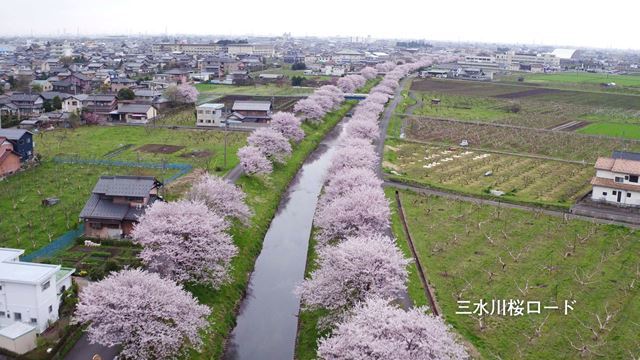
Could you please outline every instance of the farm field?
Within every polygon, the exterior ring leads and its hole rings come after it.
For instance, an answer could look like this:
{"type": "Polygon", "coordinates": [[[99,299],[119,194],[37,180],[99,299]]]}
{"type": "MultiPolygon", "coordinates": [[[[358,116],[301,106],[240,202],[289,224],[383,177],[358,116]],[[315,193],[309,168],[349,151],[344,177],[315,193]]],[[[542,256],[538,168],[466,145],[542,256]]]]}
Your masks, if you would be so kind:
{"type": "Polygon", "coordinates": [[[490,122],[524,126],[535,128],[549,128],[571,121],[610,122],[622,122],[640,125],[640,97],[631,95],[602,93],[582,91],[570,91],[531,86],[452,80],[421,79],[413,82],[411,90],[423,100],[423,105],[414,111],[414,114],[437,117],[490,122]],[[431,105],[431,99],[441,99],[440,105],[431,105]]]}
{"type": "Polygon", "coordinates": [[[499,78],[501,81],[514,82],[520,77],[524,78],[523,83],[528,84],[556,86],[561,87],[592,90],[596,90],[610,92],[617,92],[640,93],[640,76],[634,75],[625,75],[601,73],[575,72],[560,72],[556,73],[517,73],[499,78]],[[602,87],[602,83],[615,83],[616,87],[602,87]]]}
{"type": "Polygon", "coordinates": [[[624,138],[631,139],[635,139],[640,140],[640,125],[632,124],[608,123],[594,123],[582,128],[578,130],[579,133],[595,135],[601,135],[624,138]]]}
{"type": "Polygon", "coordinates": [[[501,191],[505,193],[501,198],[511,200],[564,207],[569,207],[591,189],[589,183],[594,173],[593,166],[564,162],[546,160],[464,149],[391,140],[387,142],[384,167],[385,171],[393,173],[393,178],[444,189],[479,195],[490,195],[490,190],[501,191]]]}
{"type": "Polygon", "coordinates": [[[260,71],[252,72],[251,75],[256,77],[260,74],[264,73],[265,74],[281,74],[289,78],[287,82],[290,82],[290,78],[294,76],[301,76],[309,79],[313,79],[327,81],[331,80],[332,78],[331,76],[319,75],[305,75],[303,70],[291,70],[289,66],[286,68],[272,68],[260,71]]]}
{"type": "MultiPolygon", "coordinates": [[[[640,351],[637,336],[640,319],[640,291],[636,284],[640,279],[640,233],[621,227],[576,220],[565,221],[560,217],[511,209],[506,209],[401,191],[401,198],[413,240],[426,274],[435,291],[436,299],[447,321],[487,359],[570,359],[593,358],[614,359],[635,358],[640,351]],[[558,310],[542,308],[540,314],[531,313],[518,316],[459,314],[458,301],[487,302],[491,311],[491,300],[511,300],[527,302],[540,302],[541,306],[558,306],[558,310]],[[565,299],[574,308],[564,315],[565,299]]],[[[391,200],[393,189],[387,192],[391,200]]]]}
{"type": "Polygon", "coordinates": [[[464,139],[468,140],[470,147],[525,154],[532,154],[568,160],[583,161],[594,164],[598,156],[610,156],[613,150],[640,151],[640,141],[612,138],[590,136],[570,132],[554,131],[509,127],[456,121],[436,120],[437,119],[406,117],[406,131],[407,139],[425,142],[441,143],[447,145],[457,145],[464,139]]]}
{"type": "Polygon", "coordinates": [[[198,102],[204,102],[203,100],[212,96],[210,95],[255,95],[266,96],[289,95],[308,95],[313,92],[313,88],[293,87],[288,84],[280,86],[275,84],[261,84],[245,86],[216,84],[197,84],[196,87],[200,93],[198,102]]]}
{"type": "Polygon", "coordinates": [[[237,149],[245,144],[247,133],[239,132],[227,132],[228,147],[227,156],[227,168],[223,170],[224,136],[224,131],[182,130],[136,126],[86,126],[73,130],[56,130],[48,132],[42,132],[35,136],[36,152],[47,158],[51,158],[55,156],[66,156],[84,158],[163,163],[187,163],[220,174],[234,167],[238,161],[236,155],[237,149]],[[154,147],[144,146],[150,144],[161,145],[154,147]]]}

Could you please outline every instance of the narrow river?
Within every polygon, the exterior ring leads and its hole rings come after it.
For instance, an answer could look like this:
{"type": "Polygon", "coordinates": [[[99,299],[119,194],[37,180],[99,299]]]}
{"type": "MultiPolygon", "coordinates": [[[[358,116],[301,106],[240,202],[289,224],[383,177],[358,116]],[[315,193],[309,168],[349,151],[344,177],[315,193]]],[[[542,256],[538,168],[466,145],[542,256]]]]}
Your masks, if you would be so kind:
{"type": "Polygon", "coordinates": [[[225,357],[229,360],[288,360],[293,358],[295,345],[297,326],[297,317],[300,306],[299,298],[293,294],[293,288],[303,280],[310,234],[316,205],[330,161],[343,135],[344,120],[325,139],[316,150],[306,161],[289,187],[280,204],[278,212],[272,221],[265,237],[262,250],[256,261],[255,268],[250,279],[247,295],[241,305],[236,326],[231,335],[225,357]]]}

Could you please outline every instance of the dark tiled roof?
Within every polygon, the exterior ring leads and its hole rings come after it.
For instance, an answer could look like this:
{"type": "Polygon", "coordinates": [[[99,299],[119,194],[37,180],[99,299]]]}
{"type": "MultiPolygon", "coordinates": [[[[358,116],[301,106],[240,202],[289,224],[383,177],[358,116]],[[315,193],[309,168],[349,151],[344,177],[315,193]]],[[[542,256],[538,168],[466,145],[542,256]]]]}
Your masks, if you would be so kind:
{"type": "Polygon", "coordinates": [[[0,137],[4,137],[10,140],[18,140],[26,133],[30,133],[29,131],[22,129],[0,129],[0,137]]]}
{"type": "Polygon", "coordinates": [[[640,153],[630,152],[618,151],[614,151],[612,155],[612,158],[617,159],[631,160],[636,161],[640,161],[640,153]]]}
{"type": "Polygon", "coordinates": [[[147,113],[148,111],[152,106],[148,104],[125,104],[120,106],[118,110],[119,113],[147,113]]]}
{"type": "Polygon", "coordinates": [[[154,177],[144,176],[102,176],[94,187],[93,192],[95,194],[103,194],[107,196],[145,197],[149,195],[150,191],[155,187],[157,182],[154,177]]]}

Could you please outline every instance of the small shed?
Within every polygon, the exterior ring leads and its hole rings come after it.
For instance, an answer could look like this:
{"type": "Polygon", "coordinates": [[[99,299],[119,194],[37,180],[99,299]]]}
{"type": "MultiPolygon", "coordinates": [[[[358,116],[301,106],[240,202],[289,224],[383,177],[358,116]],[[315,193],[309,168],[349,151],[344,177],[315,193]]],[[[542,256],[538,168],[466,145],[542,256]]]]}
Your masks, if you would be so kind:
{"type": "Polygon", "coordinates": [[[24,354],[36,348],[36,327],[17,321],[10,325],[0,329],[0,348],[3,348],[17,354],[24,354]]]}
{"type": "Polygon", "coordinates": [[[46,198],[42,200],[42,205],[45,206],[52,206],[58,204],[60,201],[60,199],[55,197],[49,197],[51,198],[46,198]]]}
{"type": "Polygon", "coordinates": [[[441,103],[441,99],[437,98],[432,98],[431,101],[431,105],[439,105],[441,103]]]}

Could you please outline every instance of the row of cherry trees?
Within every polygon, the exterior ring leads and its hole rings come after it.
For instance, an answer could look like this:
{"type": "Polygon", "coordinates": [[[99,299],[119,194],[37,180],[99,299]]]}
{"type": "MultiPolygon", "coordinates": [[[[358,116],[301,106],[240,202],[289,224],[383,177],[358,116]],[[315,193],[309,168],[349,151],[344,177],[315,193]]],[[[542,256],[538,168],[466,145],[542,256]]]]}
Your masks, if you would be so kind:
{"type": "Polygon", "coordinates": [[[264,175],[273,172],[273,163],[278,163],[285,164],[292,151],[292,144],[298,143],[304,138],[305,134],[301,126],[301,120],[292,113],[286,112],[277,112],[273,116],[269,127],[258,128],[251,133],[247,140],[248,145],[239,149],[238,154],[239,160],[245,174],[250,175],[264,175]]]}
{"type": "MultiPolygon", "coordinates": [[[[326,114],[338,108],[344,100],[344,93],[340,88],[332,85],[325,85],[315,90],[313,94],[306,98],[298,101],[294,106],[294,113],[286,112],[277,112],[272,117],[269,127],[255,129],[248,138],[248,145],[238,150],[239,160],[245,174],[250,175],[264,175],[272,172],[274,163],[284,163],[291,154],[293,145],[299,142],[304,138],[305,134],[301,126],[301,121],[307,121],[313,124],[318,124],[322,122],[326,114]]],[[[362,79],[357,82],[358,87],[363,86],[367,79],[359,75],[355,75],[362,79]]]]}
{"type": "Polygon", "coordinates": [[[203,344],[199,333],[206,330],[209,307],[200,304],[182,285],[198,284],[217,289],[229,280],[230,263],[238,251],[229,232],[232,222],[237,222],[247,225],[253,213],[245,203],[245,194],[234,185],[216,176],[204,174],[192,187],[185,199],[173,202],[156,202],[147,209],[132,232],[132,240],[143,247],[140,257],[146,269],[127,269],[110,275],[103,280],[89,285],[80,294],[80,298],[74,317],[74,323],[88,323],[87,333],[90,341],[106,346],[120,345],[122,357],[130,359],[150,359],[173,358],[188,346],[197,349],[203,344]]]}
{"type": "Polygon", "coordinates": [[[356,108],[353,116],[346,126],[346,135],[337,154],[332,160],[324,190],[319,200],[314,222],[317,232],[317,266],[315,271],[296,288],[305,309],[329,309],[330,314],[325,320],[332,329],[332,336],[319,340],[318,355],[319,359],[458,359],[467,357],[464,347],[460,345],[442,318],[426,315],[426,308],[417,308],[406,311],[390,304],[405,293],[410,260],[406,259],[394,240],[388,236],[390,224],[390,208],[382,187],[382,182],[374,171],[380,162],[372,143],[381,136],[378,121],[386,103],[399,86],[399,81],[409,73],[432,63],[426,59],[398,66],[393,63],[380,64],[375,68],[363,68],[361,78],[369,77],[376,71],[386,72],[385,77],[356,108]]]}

